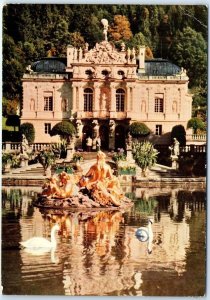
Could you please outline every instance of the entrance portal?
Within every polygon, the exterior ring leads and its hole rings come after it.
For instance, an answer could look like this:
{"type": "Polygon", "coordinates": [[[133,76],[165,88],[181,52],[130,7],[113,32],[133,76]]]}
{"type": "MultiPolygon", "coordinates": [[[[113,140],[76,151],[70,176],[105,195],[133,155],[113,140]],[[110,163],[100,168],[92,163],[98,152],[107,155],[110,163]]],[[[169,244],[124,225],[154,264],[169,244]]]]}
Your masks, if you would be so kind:
{"type": "Polygon", "coordinates": [[[88,137],[91,137],[92,139],[93,135],[93,131],[92,126],[88,125],[85,125],[83,128],[82,143],[82,148],[83,150],[87,150],[86,141],[88,137]]]}
{"type": "Polygon", "coordinates": [[[115,129],[115,149],[118,150],[116,149],[121,148],[125,149],[125,128],[121,125],[117,125],[115,129]]]}
{"type": "Polygon", "coordinates": [[[107,126],[103,125],[101,125],[99,131],[99,133],[101,141],[101,149],[104,150],[108,150],[109,148],[109,128],[107,126]]]}

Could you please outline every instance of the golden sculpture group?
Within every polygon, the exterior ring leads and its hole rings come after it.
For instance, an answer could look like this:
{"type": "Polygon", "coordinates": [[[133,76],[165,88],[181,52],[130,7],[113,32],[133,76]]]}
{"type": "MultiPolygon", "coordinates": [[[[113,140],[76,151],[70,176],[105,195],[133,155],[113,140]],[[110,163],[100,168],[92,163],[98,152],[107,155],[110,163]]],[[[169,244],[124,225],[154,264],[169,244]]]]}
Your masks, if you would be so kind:
{"type": "Polygon", "coordinates": [[[46,197],[48,199],[62,199],[71,198],[85,191],[89,195],[90,199],[99,204],[103,207],[110,206],[120,206],[122,202],[125,197],[121,189],[119,179],[115,176],[113,174],[111,167],[105,162],[106,156],[102,151],[98,151],[97,156],[97,162],[91,166],[89,170],[85,176],[79,176],[76,174],[68,174],[64,172],[58,174],[54,174],[49,180],[43,187],[42,197],[46,197]]]}

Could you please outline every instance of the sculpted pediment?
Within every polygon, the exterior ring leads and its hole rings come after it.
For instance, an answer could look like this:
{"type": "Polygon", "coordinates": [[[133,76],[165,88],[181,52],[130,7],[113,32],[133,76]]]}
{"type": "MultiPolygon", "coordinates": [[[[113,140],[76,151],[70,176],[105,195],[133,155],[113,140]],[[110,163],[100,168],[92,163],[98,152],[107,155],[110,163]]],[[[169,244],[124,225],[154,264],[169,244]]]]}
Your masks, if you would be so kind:
{"type": "Polygon", "coordinates": [[[102,41],[104,42],[98,43],[96,44],[94,48],[85,53],[85,62],[100,64],[122,64],[126,63],[126,53],[122,51],[120,52],[118,52],[114,46],[110,43],[106,41],[102,41]]]}

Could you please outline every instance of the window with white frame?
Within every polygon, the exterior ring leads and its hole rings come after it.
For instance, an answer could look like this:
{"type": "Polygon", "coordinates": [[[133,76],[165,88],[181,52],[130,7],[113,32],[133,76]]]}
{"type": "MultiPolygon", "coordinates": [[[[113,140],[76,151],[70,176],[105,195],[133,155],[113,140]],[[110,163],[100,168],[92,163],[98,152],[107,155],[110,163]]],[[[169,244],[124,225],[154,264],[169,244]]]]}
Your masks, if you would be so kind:
{"type": "Polygon", "coordinates": [[[117,89],[116,92],[116,111],[119,112],[123,112],[125,108],[125,91],[122,89],[117,89]]]}
{"type": "Polygon", "coordinates": [[[162,125],[156,125],[155,131],[156,135],[162,135],[162,125]]]}
{"type": "Polygon", "coordinates": [[[93,92],[91,88],[86,88],[84,91],[84,111],[88,112],[92,112],[93,108],[93,92]]]}
{"type": "Polygon", "coordinates": [[[164,110],[164,95],[162,94],[155,94],[155,104],[154,111],[157,112],[161,112],[161,114],[164,110]]]}
{"type": "Polygon", "coordinates": [[[51,123],[45,123],[44,126],[44,130],[45,134],[50,134],[51,128],[51,123]]]}
{"type": "Polygon", "coordinates": [[[53,111],[53,93],[49,92],[45,92],[44,95],[44,111],[53,111]]]}

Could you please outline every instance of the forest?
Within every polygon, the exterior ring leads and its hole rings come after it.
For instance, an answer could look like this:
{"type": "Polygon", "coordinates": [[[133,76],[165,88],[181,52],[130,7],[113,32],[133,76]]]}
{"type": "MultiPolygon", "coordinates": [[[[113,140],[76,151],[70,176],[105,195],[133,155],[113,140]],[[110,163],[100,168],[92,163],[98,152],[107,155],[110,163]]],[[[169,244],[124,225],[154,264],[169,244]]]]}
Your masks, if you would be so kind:
{"type": "Polygon", "coordinates": [[[186,69],[189,79],[189,87],[193,95],[193,112],[196,117],[198,108],[205,122],[206,117],[207,97],[207,53],[208,31],[208,8],[204,5],[108,5],[31,4],[8,4],[3,7],[3,104],[3,115],[14,115],[22,96],[21,79],[27,66],[41,57],[53,56],[66,57],[66,47],[70,44],[77,47],[84,47],[86,42],[92,47],[103,39],[103,26],[100,20],[104,18],[109,21],[108,39],[118,47],[123,41],[127,47],[137,47],[144,44],[147,48],[147,58],[165,58],[186,69]]]}

